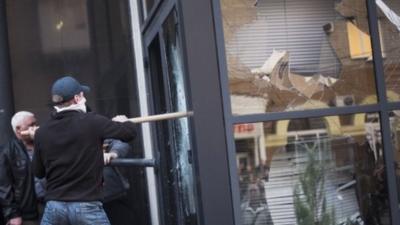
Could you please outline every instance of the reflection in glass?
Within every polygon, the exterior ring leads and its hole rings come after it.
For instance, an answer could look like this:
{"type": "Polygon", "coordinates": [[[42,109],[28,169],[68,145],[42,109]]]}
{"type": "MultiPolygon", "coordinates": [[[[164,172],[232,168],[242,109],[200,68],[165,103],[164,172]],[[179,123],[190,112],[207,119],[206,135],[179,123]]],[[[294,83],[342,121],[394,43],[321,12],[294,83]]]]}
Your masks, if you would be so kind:
{"type": "Polygon", "coordinates": [[[400,2],[396,0],[376,0],[377,7],[378,11],[378,23],[379,27],[384,67],[384,73],[387,89],[387,95],[389,101],[400,101],[400,57],[399,59],[400,53],[400,2]]]}
{"type": "Polygon", "coordinates": [[[376,95],[372,57],[372,50],[367,18],[366,1],[337,0],[261,0],[257,1],[237,0],[220,0],[222,9],[225,43],[233,114],[248,114],[316,108],[337,107],[376,103],[376,95]]]}
{"type": "MultiPolygon", "coordinates": [[[[395,166],[397,182],[397,188],[399,195],[400,193],[400,110],[395,110],[390,114],[391,128],[392,141],[394,153],[395,161],[395,166]]],[[[399,204],[400,202],[400,194],[399,196],[399,204]]]]}
{"type": "Polygon", "coordinates": [[[297,225],[330,224],[336,224],[345,225],[349,224],[382,225],[390,224],[388,201],[379,123],[377,114],[354,114],[354,123],[342,125],[338,116],[246,124],[235,124],[234,129],[236,148],[236,156],[239,179],[242,219],[243,225],[256,224],[270,225],[289,224],[297,225]]]}

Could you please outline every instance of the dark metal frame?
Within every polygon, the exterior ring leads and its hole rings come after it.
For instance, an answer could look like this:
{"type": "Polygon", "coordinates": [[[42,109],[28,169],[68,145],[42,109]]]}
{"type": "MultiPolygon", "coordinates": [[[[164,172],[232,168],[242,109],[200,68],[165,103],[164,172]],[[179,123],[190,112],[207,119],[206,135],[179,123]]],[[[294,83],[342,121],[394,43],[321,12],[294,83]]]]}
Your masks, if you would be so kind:
{"type": "Polygon", "coordinates": [[[0,0],[0,145],[4,143],[10,139],[8,138],[12,135],[12,131],[9,125],[14,111],[14,105],[12,84],[10,60],[9,52],[8,35],[7,23],[6,8],[6,0],[0,0]]]}
{"type": "MultiPolygon", "coordinates": [[[[148,49],[154,40],[158,39],[160,49],[161,57],[162,76],[164,80],[164,89],[167,91],[165,98],[167,110],[171,111],[168,93],[168,86],[165,82],[170,80],[168,76],[168,68],[166,64],[167,60],[166,59],[164,39],[163,33],[164,35],[163,25],[170,15],[175,9],[181,37],[178,37],[182,48],[181,51],[184,67],[185,74],[187,74],[187,68],[185,52],[184,37],[182,37],[183,31],[181,16],[178,4],[176,0],[166,0],[162,1],[159,1],[151,15],[149,14],[146,21],[142,24],[141,28],[143,39],[143,45],[145,50],[144,54],[145,60],[145,64],[149,65],[149,60],[148,49]]],[[[185,76],[185,85],[187,96],[187,105],[190,110],[192,107],[188,85],[190,78],[185,76]]],[[[159,187],[159,196],[162,196],[164,191],[168,191],[166,187],[159,187]]],[[[152,90],[151,85],[150,78],[147,77],[146,84],[149,90],[152,90]]],[[[190,139],[191,141],[191,146],[195,149],[195,138],[193,134],[190,139]]],[[[189,129],[193,132],[193,122],[192,118],[189,118],[189,129]]],[[[152,126],[152,133],[153,137],[157,137],[155,126],[152,126]]],[[[200,207],[198,207],[199,203],[197,201],[198,216],[197,220],[200,220],[200,207]]],[[[159,211],[162,225],[164,222],[162,218],[164,218],[162,210],[159,211]]],[[[150,113],[154,113],[154,107],[150,103],[150,113]]],[[[153,93],[149,91],[149,100],[151,101],[153,93]]],[[[159,185],[162,184],[162,178],[158,177],[158,181],[159,185]]],[[[158,144],[156,139],[152,139],[156,146],[158,144]]],[[[193,153],[193,149],[189,149],[189,154],[193,153]]],[[[194,173],[196,173],[196,164],[194,164],[194,173]]],[[[149,74],[149,68],[146,68],[147,74],[149,74]]],[[[197,187],[195,187],[195,191],[198,192],[197,187]]],[[[161,176],[160,172],[157,176],[161,176]]],[[[183,224],[186,221],[182,221],[183,224]]]]}
{"type": "Polygon", "coordinates": [[[381,51],[378,21],[377,10],[375,1],[369,0],[367,1],[368,13],[368,17],[372,42],[373,54],[375,73],[375,77],[377,86],[378,102],[381,127],[382,136],[383,140],[384,154],[387,182],[389,193],[389,199],[392,218],[392,224],[400,224],[400,218],[399,203],[397,189],[396,177],[394,163],[394,147],[391,138],[391,128],[389,116],[390,108],[386,93],[386,84],[385,82],[383,62],[381,51]]]}
{"type": "Polygon", "coordinates": [[[157,168],[158,162],[156,159],[131,159],[127,158],[123,159],[122,158],[120,159],[113,159],[107,166],[126,167],[131,167],[135,166],[140,167],[153,167],[157,168]]]}
{"type": "Polygon", "coordinates": [[[286,112],[276,112],[264,114],[233,116],[231,110],[230,94],[224,39],[220,0],[210,0],[212,4],[214,19],[214,31],[216,35],[216,46],[218,54],[219,68],[222,90],[226,129],[226,136],[228,147],[229,166],[232,189],[232,194],[235,223],[237,225],[241,224],[240,201],[240,196],[235,154],[235,145],[233,133],[233,125],[240,123],[248,123],[274,121],[278,120],[329,116],[334,115],[338,115],[362,113],[370,113],[374,112],[380,114],[381,129],[383,140],[385,164],[389,193],[392,224],[400,224],[400,215],[396,179],[394,167],[394,156],[392,142],[391,144],[389,113],[392,110],[400,110],[400,102],[389,103],[386,94],[386,86],[384,78],[383,63],[381,55],[376,6],[374,0],[366,0],[368,9],[368,17],[372,42],[375,74],[378,102],[377,104],[330,108],[310,110],[286,112]]]}
{"type": "MultiPolygon", "coordinates": [[[[146,52],[143,52],[143,54],[147,63],[145,63],[145,71],[147,75],[150,74],[151,67],[150,62],[149,48],[152,44],[154,40],[157,42],[160,49],[161,49],[159,35],[155,34],[152,38],[153,38],[150,42],[146,43],[145,48],[146,52]]],[[[156,111],[155,106],[153,101],[154,99],[154,95],[152,86],[152,81],[153,79],[151,75],[147,76],[146,83],[147,89],[149,93],[148,99],[153,103],[149,105],[149,113],[153,113],[156,111]]],[[[156,131],[158,127],[154,123],[150,125],[151,128],[152,142],[156,150],[157,149],[162,149],[159,145],[160,139],[165,138],[162,136],[158,138],[156,131]]],[[[161,192],[162,190],[161,184],[163,183],[163,178],[160,173],[156,173],[157,177],[156,181],[157,185],[158,196],[162,196],[161,192]]],[[[164,210],[159,208],[158,211],[161,225],[165,224],[164,218],[165,218],[164,210]]],[[[165,202],[163,198],[158,198],[158,206],[165,205],[165,202]]],[[[158,168],[163,168],[165,163],[159,161],[158,168]]],[[[159,153],[161,158],[165,153],[159,153]]],[[[160,55],[160,57],[160,63],[162,60],[160,55]]]]}
{"type": "Polygon", "coordinates": [[[218,67],[218,58],[216,53],[211,5],[209,1],[190,1],[164,0],[158,7],[153,18],[148,18],[150,22],[144,23],[142,27],[143,41],[145,48],[149,45],[158,32],[171,10],[176,7],[182,34],[182,48],[186,74],[188,74],[187,80],[189,108],[194,111],[194,115],[190,120],[190,126],[193,136],[192,141],[196,182],[198,204],[199,224],[215,225],[228,224],[233,224],[232,202],[230,189],[231,189],[226,149],[226,145],[223,106],[218,67]]]}
{"type": "Polygon", "coordinates": [[[155,2],[152,8],[148,13],[146,18],[143,17],[144,14],[143,9],[142,2],[145,0],[137,0],[140,1],[141,9],[141,14],[144,19],[142,22],[141,29],[142,33],[145,33],[146,31],[150,26],[155,18],[158,18],[159,15],[155,15],[159,12],[164,10],[160,10],[161,5],[163,5],[166,0],[155,0],[155,2]]]}
{"type": "Polygon", "coordinates": [[[212,7],[210,1],[191,1],[181,0],[179,2],[184,30],[185,57],[187,62],[190,82],[190,89],[192,104],[194,115],[193,119],[196,148],[194,152],[197,168],[197,172],[199,191],[199,204],[201,212],[201,219],[200,224],[212,225],[233,224],[232,198],[229,172],[228,168],[227,147],[225,132],[225,128],[223,106],[223,102],[221,96],[221,82],[218,67],[218,58],[216,50],[216,39],[214,31],[212,7]]]}
{"type": "MultiPolygon", "coordinates": [[[[216,43],[219,65],[219,70],[221,82],[224,113],[225,114],[226,134],[228,149],[229,166],[231,186],[233,205],[233,210],[234,224],[239,225],[241,222],[241,211],[240,206],[241,202],[240,198],[239,179],[237,172],[236,159],[235,151],[236,151],[233,128],[234,124],[241,121],[234,121],[231,109],[231,102],[229,88],[229,80],[227,64],[225,52],[225,41],[224,37],[220,2],[217,0],[212,0],[212,7],[214,18],[214,31],[216,35],[216,43]]],[[[258,119],[249,115],[247,119],[258,119]]],[[[262,119],[268,119],[267,115],[258,115],[264,117],[267,117],[262,119]]]]}

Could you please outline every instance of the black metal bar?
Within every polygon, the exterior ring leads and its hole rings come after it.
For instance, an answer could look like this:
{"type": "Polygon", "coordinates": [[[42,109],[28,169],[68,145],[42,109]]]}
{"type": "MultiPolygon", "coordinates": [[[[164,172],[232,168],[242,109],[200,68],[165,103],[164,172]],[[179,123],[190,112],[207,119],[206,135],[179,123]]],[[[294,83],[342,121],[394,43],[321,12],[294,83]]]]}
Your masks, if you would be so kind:
{"type": "Polygon", "coordinates": [[[399,202],[397,190],[397,182],[394,163],[395,164],[394,150],[391,137],[391,130],[389,114],[389,106],[386,91],[386,86],[384,74],[384,70],[380,40],[378,20],[377,10],[375,0],[367,0],[369,26],[372,43],[374,64],[375,78],[380,109],[380,117],[382,137],[382,141],[384,152],[384,157],[386,172],[391,216],[392,224],[400,224],[399,206],[399,202]]]}
{"type": "Polygon", "coordinates": [[[215,225],[235,224],[234,219],[232,196],[230,190],[232,187],[230,180],[229,165],[227,151],[225,123],[224,116],[223,101],[221,97],[221,81],[219,76],[218,57],[216,49],[216,45],[212,5],[214,1],[203,0],[201,1],[180,1],[180,5],[184,24],[184,40],[186,48],[186,54],[188,69],[192,105],[195,116],[190,118],[192,119],[195,137],[196,149],[194,152],[197,168],[196,172],[199,191],[199,202],[201,207],[200,212],[201,217],[200,224],[215,225]]]}
{"type": "Polygon", "coordinates": [[[6,12],[6,5],[5,0],[0,0],[0,145],[4,143],[9,139],[12,134],[12,130],[10,124],[11,117],[14,112],[13,96],[11,74],[9,54],[8,34],[6,12]]]}
{"type": "MultiPolygon", "coordinates": [[[[233,218],[236,225],[240,224],[241,218],[241,204],[240,195],[239,176],[237,172],[236,155],[236,150],[234,134],[233,128],[234,118],[232,114],[230,93],[229,86],[229,77],[227,65],[227,59],[225,51],[225,40],[223,30],[222,16],[222,12],[221,8],[220,1],[212,1],[213,20],[214,24],[214,30],[216,38],[216,45],[218,61],[218,66],[221,85],[221,94],[223,101],[224,118],[226,133],[226,139],[228,151],[227,153],[228,157],[229,170],[230,176],[231,191],[233,206],[233,218]]],[[[246,117],[246,119],[255,119],[255,117],[246,117]]]]}
{"type": "Polygon", "coordinates": [[[146,49],[148,49],[148,46],[151,44],[155,37],[159,32],[162,28],[164,22],[169,15],[172,10],[175,6],[175,2],[173,1],[162,1],[162,4],[160,4],[157,14],[157,15],[147,26],[145,30],[142,30],[143,38],[144,36],[143,42],[146,49]]]}
{"type": "Polygon", "coordinates": [[[379,112],[380,108],[378,104],[372,105],[353,106],[343,107],[326,108],[318,109],[311,109],[300,111],[275,112],[264,114],[259,114],[239,116],[232,116],[231,120],[236,124],[239,123],[247,123],[258,122],[263,121],[263,122],[280,120],[295,119],[330,116],[351,114],[364,113],[368,113],[379,112]]]}
{"type": "Polygon", "coordinates": [[[395,102],[393,103],[389,103],[389,106],[388,106],[390,110],[400,110],[400,102],[395,102]]]}
{"type": "Polygon", "coordinates": [[[106,166],[110,166],[127,167],[134,167],[132,166],[141,167],[156,167],[156,160],[154,159],[128,159],[124,158],[126,159],[114,159],[106,166]]]}

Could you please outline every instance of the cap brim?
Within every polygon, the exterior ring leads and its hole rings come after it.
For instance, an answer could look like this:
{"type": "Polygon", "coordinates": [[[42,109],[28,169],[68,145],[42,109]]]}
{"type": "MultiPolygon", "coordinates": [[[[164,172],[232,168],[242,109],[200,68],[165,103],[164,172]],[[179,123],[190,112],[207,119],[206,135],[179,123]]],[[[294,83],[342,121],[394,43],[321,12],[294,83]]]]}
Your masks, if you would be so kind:
{"type": "Polygon", "coordinates": [[[85,93],[89,93],[90,91],[90,87],[83,85],[81,85],[81,90],[85,93]]]}

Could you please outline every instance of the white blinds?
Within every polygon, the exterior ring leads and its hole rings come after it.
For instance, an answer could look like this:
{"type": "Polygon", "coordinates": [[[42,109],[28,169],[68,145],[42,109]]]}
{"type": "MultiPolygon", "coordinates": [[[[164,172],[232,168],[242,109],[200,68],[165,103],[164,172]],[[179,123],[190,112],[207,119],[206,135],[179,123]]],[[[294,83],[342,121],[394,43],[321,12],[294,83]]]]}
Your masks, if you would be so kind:
{"type": "Polygon", "coordinates": [[[249,23],[241,27],[227,44],[227,53],[232,55],[237,58],[246,66],[252,69],[262,66],[266,59],[272,54],[273,50],[288,51],[290,59],[290,71],[307,75],[320,74],[333,76],[337,75],[340,66],[335,54],[330,46],[323,28],[324,25],[335,20],[336,14],[334,7],[334,0],[260,0],[256,6],[257,12],[256,20],[249,23]]]}

